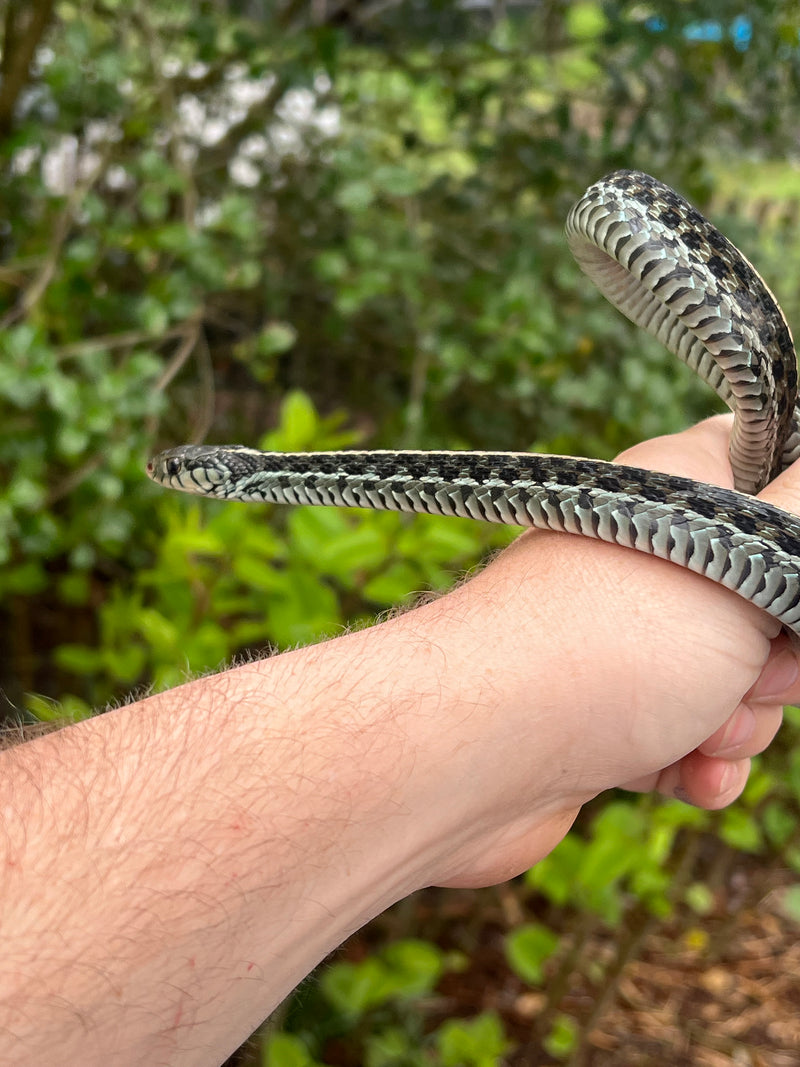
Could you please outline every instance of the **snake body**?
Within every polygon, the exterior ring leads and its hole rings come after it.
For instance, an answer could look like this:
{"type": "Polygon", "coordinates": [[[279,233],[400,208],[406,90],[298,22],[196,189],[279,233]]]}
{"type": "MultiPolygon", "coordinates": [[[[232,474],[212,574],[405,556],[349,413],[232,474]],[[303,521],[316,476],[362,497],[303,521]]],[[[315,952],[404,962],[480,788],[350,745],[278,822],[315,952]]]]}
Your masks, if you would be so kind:
{"type": "Polygon", "coordinates": [[[774,296],[746,258],[695,209],[667,186],[640,172],[618,171],[592,185],[572,209],[566,223],[567,240],[579,264],[611,302],[683,360],[711,385],[735,413],[729,452],[736,490],[727,490],[688,479],[600,461],[523,453],[380,451],[288,453],[264,452],[242,446],[184,446],[163,452],[148,463],[148,474],[162,485],[192,493],[230,499],[298,505],[348,506],[465,517],[507,524],[538,527],[589,536],[664,558],[716,581],[764,609],[800,636],[800,519],[751,496],[800,455],[800,413],[797,402],[797,362],[791,334],[774,296]]]}

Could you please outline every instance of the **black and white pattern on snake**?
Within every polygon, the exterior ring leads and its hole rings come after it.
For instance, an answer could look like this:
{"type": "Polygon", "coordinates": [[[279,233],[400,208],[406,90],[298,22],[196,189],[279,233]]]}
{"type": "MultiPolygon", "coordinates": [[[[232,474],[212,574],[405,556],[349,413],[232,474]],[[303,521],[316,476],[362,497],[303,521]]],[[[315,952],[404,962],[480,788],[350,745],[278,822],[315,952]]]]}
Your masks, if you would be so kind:
{"type": "Polygon", "coordinates": [[[499,523],[546,528],[596,538],[664,558],[716,581],[756,604],[800,635],[800,519],[752,496],[800,455],[800,416],[797,405],[797,361],[790,332],[774,296],[746,258],[689,203],[655,178],[633,171],[619,171],[592,185],[568,214],[567,240],[580,266],[614,305],[662,342],[710,384],[735,413],[730,456],[736,491],[664,474],[594,460],[518,453],[392,451],[352,451],[317,453],[269,453],[241,446],[184,446],[163,452],[148,463],[148,474],[163,486],[224,499],[298,505],[349,506],[466,517],[499,523]]]}

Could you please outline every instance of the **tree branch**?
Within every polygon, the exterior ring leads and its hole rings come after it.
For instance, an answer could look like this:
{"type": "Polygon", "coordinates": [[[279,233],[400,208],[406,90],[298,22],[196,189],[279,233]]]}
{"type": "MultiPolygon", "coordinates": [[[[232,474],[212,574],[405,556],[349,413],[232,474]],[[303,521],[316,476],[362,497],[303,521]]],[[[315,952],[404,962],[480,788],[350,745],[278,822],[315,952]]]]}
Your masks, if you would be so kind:
{"type": "Polygon", "coordinates": [[[7,0],[0,74],[0,137],[6,137],[11,132],[17,100],[27,82],[31,63],[38,45],[52,17],[53,0],[7,0]]]}

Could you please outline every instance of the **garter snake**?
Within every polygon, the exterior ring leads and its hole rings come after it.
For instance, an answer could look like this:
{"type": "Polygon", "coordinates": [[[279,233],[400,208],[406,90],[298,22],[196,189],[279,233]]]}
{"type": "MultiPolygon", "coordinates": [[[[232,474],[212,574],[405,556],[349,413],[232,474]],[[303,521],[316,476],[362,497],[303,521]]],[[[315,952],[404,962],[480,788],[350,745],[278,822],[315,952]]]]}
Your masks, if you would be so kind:
{"type": "Polygon", "coordinates": [[[163,452],[148,463],[148,475],[162,485],[196,494],[239,500],[302,505],[349,506],[467,517],[501,523],[544,528],[594,537],[664,558],[716,581],[772,614],[789,629],[800,635],[800,519],[752,496],[800,455],[800,412],[797,401],[797,362],[791,334],[774,296],[746,258],[694,208],[669,187],[646,174],[620,170],[593,184],[568,213],[566,237],[578,264],[616,308],[654,336],[706,380],[735,413],[729,454],[736,491],[688,479],[602,461],[522,453],[394,451],[390,450],[295,453],[263,452],[242,446],[183,446],[163,452]]]}

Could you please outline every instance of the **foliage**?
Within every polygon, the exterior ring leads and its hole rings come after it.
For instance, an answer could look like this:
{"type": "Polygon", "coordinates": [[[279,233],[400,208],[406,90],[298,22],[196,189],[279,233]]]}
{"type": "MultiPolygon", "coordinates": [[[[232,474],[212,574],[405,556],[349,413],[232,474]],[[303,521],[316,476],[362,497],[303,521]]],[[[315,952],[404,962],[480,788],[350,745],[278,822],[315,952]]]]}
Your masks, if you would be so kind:
{"type": "Polygon", "coordinates": [[[322,1067],[319,1062],[311,1057],[302,1041],[293,1035],[277,1032],[269,1036],[263,1043],[262,1060],[263,1067],[322,1067]]]}
{"type": "Polygon", "coordinates": [[[485,1012],[468,1021],[452,1020],[443,1025],[437,1036],[437,1044],[443,1067],[494,1067],[509,1048],[509,1043],[505,1036],[502,1021],[495,1013],[485,1012]]]}
{"type": "MultiPolygon", "coordinates": [[[[788,3],[678,0],[482,5],[404,0],[370,5],[152,0],[142,3],[6,0],[6,31],[20,47],[4,49],[0,104],[0,170],[5,208],[0,234],[0,613],[7,652],[0,687],[14,705],[41,718],[77,718],[141,685],[166,686],[243,653],[304,642],[367,620],[422,590],[445,587],[509,535],[466,522],[337,511],[215,506],[162,493],[143,477],[144,461],[160,445],[187,439],[239,440],[277,449],[385,446],[520,448],[608,456],[639,438],[677,429],[711,409],[706,390],[590,292],[567,255],[561,229],[568,205],[590,180],[619,166],[653,171],[704,205],[747,250],[798,322],[800,182],[785,161],[785,145],[797,143],[800,60],[797,7],[788,3]]],[[[607,803],[528,876],[525,884],[555,913],[590,915],[619,928],[631,902],[658,916],[686,903],[698,917],[711,905],[698,878],[674,892],[668,865],[683,839],[706,829],[758,857],[777,852],[797,871],[800,757],[778,748],[753,777],[743,804],[715,817],[675,804],[607,803]]],[[[358,964],[333,964],[320,979],[329,1025],[355,1029],[366,1064],[498,1062],[512,1040],[490,1013],[425,1029],[411,1011],[454,962],[423,941],[388,948],[358,964]]],[[[557,951],[540,927],[525,921],[504,940],[510,969],[526,983],[547,980],[557,951]]],[[[265,1037],[263,1063],[325,1062],[321,1028],[265,1037]]],[[[576,1039],[567,1017],[553,1021],[545,1047],[553,1058],[567,1056],[576,1039]]]]}
{"type": "MultiPolygon", "coordinates": [[[[527,448],[609,455],[635,439],[676,428],[708,408],[708,397],[657,345],[638,336],[585,288],[564,250],[560,220],[587,176],[623,163],[650,168],[704,200],[715,164],[700,133],[712,122],[723,133],[740,78],[752,78],[769,50],[772,87],[762,153],[792,134],[793,112],[779,103],[795,89],[796,57],[773,50],[792,22],[785,12],[754,8],[748,49],[726,33],[717,41],[686,44],[698,16],[692,4],[665,5],[654,23],[631,4],[547,6],[504,19],[439,10],[397,24],[393,8],[377,23],[315,21],[303,7],[217,19],[202,5],[154,0],[144,7],[61,4],[36,54],[14,134],[3,142],[6,266],[0,275],[3,498],[0,502],[0,548],[7,626],[28,666],[3,682],[19,702],[25,689],[101,703],[131,684],[174,681],[178,669],[208,667],[245,646],[293,643],[342,624],[338,590],[292,571],[263,626],[255,604],[224,638],[204,587],[179,562],[181,504],[161,500],[140,474],[154,441],[206,435],[217,395],[214,434],[255,442],[263,437],[288,389],[300,387],[325,413],[346,407],[368,431],[368,443],[527,448]],[[67,649],[40,659],[33,649],[64,643],[65,634],[42,634],[39,620],[53,599],[74,617],[67,649]],[[167,570],[195,580],[192,605],[167,570]],[[438,47],[420,29],[437,18],[438,47]],[[407,48],[375,48],[396,36],[407,48]],[[246,400],[268,389],[262,409],[246,400]],[[189,649],[176,668],[175,649],[189,649]]],[[[415,584],[425,546],[407,545],[360,598],[364,577],[349,581],[347,617],[364,617],[415,584]]],[[[391,527],[363,519],[318,518],[289,520],[296,536],[377,552],[391,527]]],[[[241,608],[248,578],[269,583],[275,558],[292,552],[265,535],[248,560],[237,556],[241,593],[225,590],[241,608]]],[[[486,549],[485,533],[462,534],[454,563],[486,549]]],[[[737,136],[755,136],[757,104],[750,124],[735,123],[737,136]]],[[[720,6],[720,25],[732,25],[736,12],[720,6]]],[[[256,516],[217,521],[250,527],[256,516]]],[[[329,565],[341,576],[347,551],[329,565]]],[[[440,566],[421,583],[441,584],[440,566]]]]}
{"type": "Polygon", "coordinates": [[[346,1036],[359,1060],[369,1067],[432,1067],[454,1063],[481,1064],[494,1063],[507,1045],[499,1019],[486,1015],[467,1021],[450,1020],[428,1034],[422,1028],[424,1002],[429,1001],[442,974],[463,968],[463,961],[458,953],[444,953],[429,942],[418,939],[396,940],[362,961],[341,960],[321,969],[317,987],[292,1007],[287,1025],[291,1032],[291,1043],[286,1046],[276,1044],[276,1034],[268,1035],[263,1046],[278,1065],[278,1050],[289,1062],[317,1062],[310,1057],[321,1054],[325,1041],[346,1036]]]}
{"type": "Polygon", "coordinates": [[[506,953],[510,967],[525,981],[538,986],[544,979],[544,963],[554,952],[558,946],[558,937],[548,928],[538,923],[528,923],[516,927],[506,938],[506,953]]]}
{"type": "Polygon", "coordinates": [[[323,972],[320,981],[321,993],[339,1013],[361,1017],[366,1011],[393,1000],[419,997],[432,991],[443,970],[442,953],[426,941],[409,941],[391,943],[381,952],[358,964],[342,961],[323,972]]]}
{"type": "Polygon", "coordinates": [[[670,803],[652,807],[617,801],[604,806],[592,823],[592,834],[587,840],[573,833],[526,875],[527,882],[558,906],[569,905],[598,914],[611,926],[618,924],[625,913],[628,894],[632,895],[657,914],[666,915],[671,909],[672,876],[667,863],[674,850],[676,838],[681,829],[692,827],[698,829],[708,826],[711,816],[707,813],[680,803],[670,803]]]}
{"type": "Polygon", "coordinates": [[[577,1036],[575,1023],[569,1016],[561,1015],[556,1019],[551,1032],[543,1042],[544,1049],[557,1059],[564,1059],[575,1049],[577,1036]]]}
{"type": "MultiPolygon", "coordinates": [[[[341,510],[299,509],[292,511],[182,499],[178,503],[161,493],[151,508],[151,521],[157,523],[159,541],[150,566],[143,566],[130,586],[117,588],[98,608],[97,623],[100,640],[90,644],[65,641],[54,652],[56,663],[73,676],[105,684],[93,699],[104,699],[112,684],[132,685],[145,675],[159,688],[179,684],[189,674],[223,664],[239,651],[269,644],[287,647],[340,631],[346,625],[364,625],[373,614],[401,603],[418,589],[446,587],[485,546],[508,539],[505,531],[485,531],[473,523],[430,517],[418,524],[400,515],[341,510]]],[[[340,430],[340,417],[320,420],[304,394],[289,393],[282,406],[279,426],[260,441],[262,447],[280,450],[339,447],[352,441],[352,434],[340,430]]]]}

